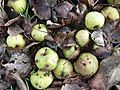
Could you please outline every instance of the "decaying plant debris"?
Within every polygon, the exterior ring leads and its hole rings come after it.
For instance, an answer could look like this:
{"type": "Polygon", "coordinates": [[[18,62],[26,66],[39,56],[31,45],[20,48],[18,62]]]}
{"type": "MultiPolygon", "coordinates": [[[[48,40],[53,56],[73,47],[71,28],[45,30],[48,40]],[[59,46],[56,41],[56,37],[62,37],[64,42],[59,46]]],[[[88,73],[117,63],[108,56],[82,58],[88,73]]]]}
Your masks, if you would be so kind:
{"type": "MultiPolygon", "coordinates": [[[[17,14],[12,10],[7,5],[8,0],[0,0],[0,90],[35,90],[35,89],[31,84],[29,78],[31,73],[29,72],[37,70],[34,58],[36,53],[40,48],[45,46],[49,47],[57,52],[60,58],[65,58],[63,54],[62,50],[65,50],[77,44],[75,40],[75,35],[77,31],[81,29],[85,29],[85,24],[84,26],[85,19],[85,15],[90,11],[94,11],[92,10],[100,11],[103,7],[111,5],[106,2],[106,0],[28,0],[28,3],[27,8],[24,13],[18,14],[17,14]],[[41,43],[36,41],[30,35],[32,27],[37,23],[41,23],[46,25],[48,29],[48,33],[45,39],[46,40],[41,43]],[[26,41],[26,45],[22,50],[17,47],[15,49],[11,48],[8,47],[6,43],[6,39],[8,35],[15,35],[19,34],[23,34],[26,41]]],[[[76,49],[77,51],[69,58],[70,62],[74,62],[78,56],[75,56],[84,52],[89,52],[93,54],[98,58],[99,64],[99,69],[96,74],[91,77],[84,77],[75,73],[75,72],[72,73],[67,77],[63,80],[55,79],[51,85],[46,89],[49,90],[110,90],[113,86],[118,85],[119,85],[120,81],[120,73],[119,75],[120,67],[120,21],[119,19],[114,21],[105,19],[107,20],[106,21],[104,25],[101,29],[94,31],[90,31],[90,39],[89,43],[80,49],[81,50],[76,49]]],[[[120,12],[120,5],[118,4],[119,5],[114,4],[113,7],[116,7],[120,12]]]]}

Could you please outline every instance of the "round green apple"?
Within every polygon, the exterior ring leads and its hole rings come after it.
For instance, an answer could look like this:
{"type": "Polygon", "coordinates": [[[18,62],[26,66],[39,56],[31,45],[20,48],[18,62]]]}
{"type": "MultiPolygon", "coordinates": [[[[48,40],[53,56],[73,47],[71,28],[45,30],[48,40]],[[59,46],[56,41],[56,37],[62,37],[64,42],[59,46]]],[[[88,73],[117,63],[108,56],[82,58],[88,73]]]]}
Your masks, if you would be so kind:
{"type": "Polygon", "coordinates": [[[105,17],[110,19],[111,20],[115,20],[119,19],[119,12],[116,8],[109,6],[110,7],[106,7],[101,10],[101,12],[104,16],[105,17]]]}
{"type": "Polygon", "coordinates": [[[9,0],[7,4],[10,8],[11,8],[18,14],[22,13],[26,10],[27,4],[27,0],[9,0]]]}
{"type": "Polygon", "coordinates": [[[110,4],[120,4],[120,0],[108,0],[106,1],[110,4]]]}
{"type": "Polygon", "coordinates": [[[100,13],[96,11],[92,11],[88,13],[85,18],[85,25],[88,29],[93,30],[100,28],[104,25],[105,20],[104,16],[100,13]]]}
{"type": "Polygon", "coordinates": [[[83,47],[88,44],[89,40],[89,31],[87,30],[82,30],[78,31],[75,37],[76,38],[76,42],[81,46],[79,47],[83,47]]]}
{"type": "Polygon", "coordinates": [[[69,75],[73,72],[73,67],[71,63],[69,63],[71,62],[65,59],[59,59],[57,67],[53,70],[54,75],[59,79],[63,79],[69,75]]]}
{"type": "Polygon", "coordinates": [[[8,46],[9,47],[16,48],[18,45],[19,48],[23,48],[24,47],[26,43],[23,37],[23,35],[19,34],[12,36],[10,35],[8,36],[6,41],[8,46]]]}
{"type": "Polygon", "coordinates": [[[63,53],[65,57],[66,57],[67,59],[73,59],[76,58],[79,55],[80,50],[78,45],[71,46],[70,48],[63,50],[63,53]],[[75,55],[74,54],[75,54],[75,55]],[[73,56],[74,55],[74,56],[73,56]]]}
{"type": "Polygon", "coordinates": [[[98,69],[98,60],[97,59],[93,54],[89,53],[84,53],[82,54],[81,54],[76,62],[74,62],[74,68],[76,72],[84,76],[91,76],[96,73],[96,72],[98,69]]]}
{"type": "Polygon", "coordinates": [[[33,38],[34,39],[37,41],[41,41],[40,42],[45,40],[45,36],[47,35],[47,30],[45,25],[43,24],[35,24],[37,25],[33,26],[32,30],[31,35],[33,38]]]}
{"type": "Polygon", "coordinates": [[[44,71],[38,71],[35,73],[31,74],[30,79],[31,83],[33,86],[34,87],[37,89],[44,89],[48,87],[53,81],[54,78],[51,72],[49,71],[50,72],[44,71]]]}
{"type": "Polygon", "coordinates": [[[52,70],[57,66],[57,62],[59,58],[56,52],[50,48],[46,47],[44,47],[39,50],[38,51],[35,56],[35,60],[36,64],[39,69],[48,70],[52,70]]]}

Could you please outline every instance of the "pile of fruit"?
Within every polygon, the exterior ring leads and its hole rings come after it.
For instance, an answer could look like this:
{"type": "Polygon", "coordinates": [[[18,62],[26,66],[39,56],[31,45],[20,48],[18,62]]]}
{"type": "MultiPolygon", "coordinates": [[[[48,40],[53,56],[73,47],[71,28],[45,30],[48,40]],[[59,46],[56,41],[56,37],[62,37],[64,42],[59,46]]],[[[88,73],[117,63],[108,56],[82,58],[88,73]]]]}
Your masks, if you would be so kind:
{"type": "MultiPolygon", "coordinates": [[[[78,0],[79,2],[75,1],[59,0],[49,0],[36,0],[36,2],[29,0],[29,2],[26,0],[9,0],[5,3],[7,8],[9,8],[9,12],[5,12],[9,14],[10,12],[16,14],[14,15],[22,18],[20,22],[12,20],[10,20],[15,23],[9,22],[5,23],[3,27],[10,27],[14,24],[18,26],[24,30],[19,32],[19,29],[16,34],[15,31],[7,31],[8,34],[4,35],[6,38],[6,44],[8,49],[12,51],[16,50],[18,52],[23,53],[27,52],[27,54],[31,60],[31,67],[30,71],[26,76],[29,80],[29,85],[33,85],[31,90],[38,89],[45,89],[51,87],[54,81],[58,80],[63,81],[67,78],[69,78],[73,75],[79,76],[82,78],[90,78],[94,76],[98,72],[99,68],[99,63],[104,59],[111,55],[114,47],[111,45],[111,41],[107,38],[111,37],[105,33],[103,30],[107,22],[116,22],[120,19],[119,9],[115,6],[120,4],[120,0],[110,0],[104,1],[108,4],[101,6],[97,7],[100,9],[94,9],[95,6],[99,5],[99,0],[94,5],[86,0],[78,0]]],[[[10,15],[7,16],[12,19],[14,18],[10,15]]]]}

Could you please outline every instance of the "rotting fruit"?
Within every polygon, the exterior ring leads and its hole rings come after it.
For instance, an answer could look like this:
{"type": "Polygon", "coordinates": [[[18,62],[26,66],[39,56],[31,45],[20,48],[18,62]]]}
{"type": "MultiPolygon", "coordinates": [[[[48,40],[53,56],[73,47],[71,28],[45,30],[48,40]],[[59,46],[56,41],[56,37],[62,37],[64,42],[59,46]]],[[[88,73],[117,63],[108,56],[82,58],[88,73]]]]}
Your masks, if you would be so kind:
{"type": "Polygon", "coordinates": [[[48,87],[53,81],[54,78],[51,72],[52,71],[41,71],[39,70],[35,73],[31,74],[30,79],[31,83],[33,86],[34,87],[37,89],[44,89],[48,87]]]}
{"type": "Polygon", "coordinates": [[[10,8],[11,8],[18,14],[23,13],[26,9],[27,5],[27,1],[25,0],[9,0],[7,4],[10,8]]]}
{"type": "Polygon", "coordinates": [[[45,25],[43,24],[35,24],[37,25],[33,26],[32,30],[31,35],[33,38],[34,39],[37,41],[40,41],[41,42],[45,40],[45,36],[47,35],[47,29],[45,25]]]}
{"type": "Polygon", "coordinates": [[[88,29],[93,30],[103,27],[105,20],[104,16],[100,13],[96,11],[92,11],[88,13],[85,18],[85,25],[88,29]]]}
{"type": "Polygon", "coordinates": [[[75,37],[76,41],[80,46],[81,47],[83,47],[88,44],[89,40],[89,31],[87,30],[81,30],[77,32],[75,37]]]}
{"type": "Polygon", "coordinates": [[[106,7],[101,10],[101,12],[104,16],[105,17],[110,19],[111,20],[115,20],[119,19],[119,12],[116,8],[109,6],[110,7],[106,7]]]}
{"type": "Polygon", "coordinates": [[[78,45],[77,44],[75,45],[70,47],[64,50],[63,51],[64,56],[68,59],[74,59],[79,55],[80,51],[80,49],[78,45]]]}
{"type": "Polygon", "coordinates": [[[74,62],[74,68],[76,72],[84,76],[91,76],[96,73],[96,72],[98,69],[98,60],[97,59],[93,54],[89,53],[84,53],[82,54],[81,54],[76,62],[74,62]]]}
{"type": "Polygon", "coordinates": [[[53,71],[54,75],[59,79],[63,79],[69,75],[73,72],[73,67],[71,63],[69,63],[71,62],[65,59],[59,59],[57,66],[53,71]]]}
{"type": "Polygon", "coordinates": [[[56,52],[50,48],[48,47],[44,47],[39,50],[38,51],[35,56],[35,60],[36,64],[39,69],[48,70],[52,70],[57,66],[57,62],[59,58],[56,52]]]}
{"type": "Polygon", "coordinates": [[[24,47],[26,43],[24,39],[22,34],[18,34],[13,36],[11,35],[8,36],[6,41],[8,46],[9,47],[16,48],[18,45],[19,48],[23,48],[24,47]]]}

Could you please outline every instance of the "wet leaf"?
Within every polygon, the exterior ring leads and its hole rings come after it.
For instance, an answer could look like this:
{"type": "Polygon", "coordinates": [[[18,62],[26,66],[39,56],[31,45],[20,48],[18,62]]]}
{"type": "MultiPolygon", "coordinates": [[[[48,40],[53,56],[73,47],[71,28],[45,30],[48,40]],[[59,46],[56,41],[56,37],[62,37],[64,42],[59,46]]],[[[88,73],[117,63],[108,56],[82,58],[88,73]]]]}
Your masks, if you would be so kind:
{"type": "Polygon", "coordinates": [[[30,69],[31,64],[30,59],[26,54],[20,53],[16,53],[12,55],[9,62],[5,64],[2,65],[9,71],[11,71],[18,72],[21,76],[25,77],[26,75],[27,73],[28,75],[28,72],[30,69]]]}

